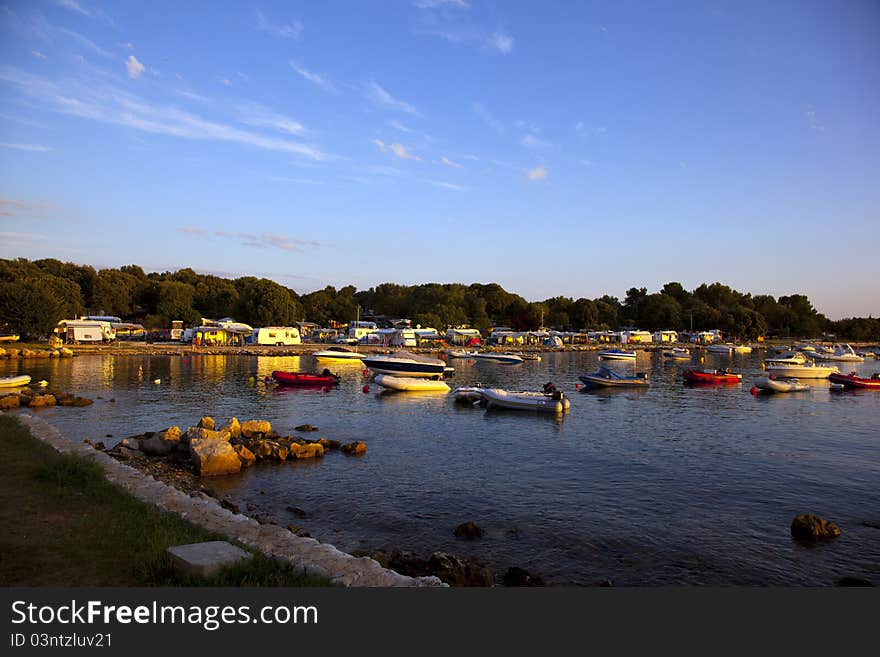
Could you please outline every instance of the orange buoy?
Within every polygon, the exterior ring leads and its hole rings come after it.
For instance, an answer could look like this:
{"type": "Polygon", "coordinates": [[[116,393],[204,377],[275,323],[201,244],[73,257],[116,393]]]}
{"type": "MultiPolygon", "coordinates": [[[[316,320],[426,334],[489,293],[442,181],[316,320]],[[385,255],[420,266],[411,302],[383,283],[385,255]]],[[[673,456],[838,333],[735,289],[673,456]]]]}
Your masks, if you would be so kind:
{"type": "Polygon", "coordinates": [[[754,386],[750,389],[750,393],[753,395],[756,395],[758,390],[756,386],[754,386]]]}
{"type": "Polygon", "coordinates": [[[579,390],[580,386],[579,382],[578,384],[577,382],[575,385],[576,390],[579,390]]]}
{"type": "Polygon", "coordinates": [[[369,393],[369,385],[364,385],[362,390],[363,390],[364,393],[369,393]]]}
{"type": "Polygon", "coordinates": [[[363,377],[367,377],[368,375],[368,369],[365,368],[363,371],[363,377]]]}

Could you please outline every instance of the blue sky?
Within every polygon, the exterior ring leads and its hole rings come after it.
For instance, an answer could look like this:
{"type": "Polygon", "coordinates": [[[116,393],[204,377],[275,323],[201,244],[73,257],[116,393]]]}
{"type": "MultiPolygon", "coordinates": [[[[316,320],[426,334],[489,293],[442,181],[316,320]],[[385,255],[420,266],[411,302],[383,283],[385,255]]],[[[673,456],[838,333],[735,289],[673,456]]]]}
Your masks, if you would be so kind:
{"type": "Polygon", "coordinates": [[[383,282],[497,282],[532,301],[554,296],[623,295],[628,287],[721,281],[747,293],[806,294],[831,318],[879,313],[877,240],[880,208],[880,8],[877,2],[492,2],[477,0],[409,0],[365,2],[101,2],[90,0],[34,0],[0,4],[0,257],[55,258],[106,267],[135,263],[160,272],[188,266],[203,273],[268,276],[304,294],[328,284],[364,288],[383,282]]]}

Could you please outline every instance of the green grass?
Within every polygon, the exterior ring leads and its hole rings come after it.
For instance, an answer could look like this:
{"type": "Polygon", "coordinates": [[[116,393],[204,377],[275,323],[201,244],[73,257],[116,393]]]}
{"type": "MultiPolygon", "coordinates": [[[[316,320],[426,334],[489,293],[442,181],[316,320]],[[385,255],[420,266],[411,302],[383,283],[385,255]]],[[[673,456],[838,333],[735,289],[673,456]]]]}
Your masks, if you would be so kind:
{"type": "Polygon", "coordinates": [[[138,500],[116,485],[104,480],[100,465],[81,457],[60,454],[37,440],[11,416],[0,416],[0,586],[327,586],[329,581],[306,576],[259,553],[246,562],[227,569],[210,578],[182,577],[175,572],[165,550],[170,546],[226,538],[203,530],[171,514],[138,500]]]}

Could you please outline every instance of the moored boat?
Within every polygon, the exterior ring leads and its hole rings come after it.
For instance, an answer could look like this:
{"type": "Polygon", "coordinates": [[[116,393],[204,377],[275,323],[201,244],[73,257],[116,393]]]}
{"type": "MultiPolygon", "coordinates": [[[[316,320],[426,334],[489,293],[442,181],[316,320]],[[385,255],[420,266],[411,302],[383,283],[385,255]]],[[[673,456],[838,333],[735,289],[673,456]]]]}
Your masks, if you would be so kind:
{"type": "Polygon", "coordinates": [[[829,379],[832,383],[841,385],[846,388],[871,389],[880,390],[880,373],[875,373],[870,377],[860,377],[853,373],[847,375],[838,373],[830,375],[829,379]]]}
{"type": "Polygon", "coordinates": [[[765,365],[798,365],[808,362],[806,357],[802,352],[789,350],[774,355],[765,359],[764,361],[765,365]]]}
{"type": "Polygon", "coordinates": [[[848,344],[835,344],[831,352],[822,352],[816,351],[810,355],[816,360],[843,362],[863,362],[865,359],[857,354],[853,348],[848,344]]]}
{"type": "Polygon", "coordinates": [[[300,386],[331,386],[339,384],[339,376],[333,374],[326,370],[325,373],[320,374],[300,372],[273,371],[271,377],[278,383],[283,385],[300,386]]]}
{"type": "Polygon", "coordinates": [[[405,351],[401,351],[390,354],[380,354],[362,358],[363,364],[377,374],[388,374],[395,376],[436,379],[441,379],[444,375],[446,368],[446,364],[443,360],[405,351]]]}
{"type": "Polygon", "coordinates": [[[0,334],[0,342],[17,342],[21,337],[17,334],[0,334]]]}
{"type": "Polygon", "coordinates": [[[377,384],[385,388],[402,391],[435,392],[447,392],[451,389],[443,380],[433,380],[408,376],[395,376],[387,374],[376,374],[374,380],[377,384]]]}
{"type": "Polygon", "coordinates": [[[728,369],[719,369],[685,370],[683,373],[684,382],[695,384],[733,384],[741,382],[743,374],[732,372],[728,369]]]}
{"type": "Polygon", "coordinates": [[[482,392],[482,397],[488,409],[494,407],[508,409],[560,413],[567,412],[570,408],[570,400],[560,391],[555,391],[551,393],[523,391],[509,391],[497,388],[484,388],[482,392]]]}
{"type": "Polygon", "coordinates": [[[496,362],[506,364],[517,364],[523,362],[523,358],[516,354],[488,352],[479,352],[472,354],[473,358],[481,361],[496,362]]]}
{"type": "Polygon", "coordinates": [[[603,366],[596,372],[592,374],[581,375],[579,378],[587,387],[646,387],[650,385],[647,374],[645,373],[638,373],[633,376],[625,376],[603,366]]]}
{"type": "Polygon", "coordinates": [[[461,386],[463,387],[458,387],[452,391],[455,402],[466,403],[472,403],[483,400],[482,394],[483,388],[479,386],[461,386]]]}
{"type": "Polygon", "coordinates": [[[636,360],[636,352],[622,349],[611,349],[599,352],[599,358],[609,360],[636,360]]]}
{"type": "Polygon", "coordinates": [[[359,353],[343,347],[334,346],[325,350],[314,352],[312,355],[317,359],[345,361],[355,361],[363,359],[363,355],[359,353]]]}
{"type": "Polygon", "coordinates": [[[691,353],[689,349],[676,347],[675,348],[664,350],[661,353],[662,357],[671,359],[676,360],[689,360],[691,357],[691,353]]]}
{"type": "Polygon", "coordinates": [[[0,387],[21,387],[29,384],[31,380],[31,375],[19,375],[17,376],[0,377],[0,387]]]}
{"type": "Polygon", "coordinates": [[[775,377],[788,378],[828,379],[830,375],[840,372],[836,366],[819,365],[812,362],[799,364],[786,364],[784,363],[767,365],[764,369],[769,374],[773,374],[775,377]]]}
{"type": "Polygon", "coordinates": [[[767,392],[797,392],[810,390],[810,386],[799,382],[795,379],[776,379],[773,375],[760,378],[754,382],[755,389],[767,392]]]}

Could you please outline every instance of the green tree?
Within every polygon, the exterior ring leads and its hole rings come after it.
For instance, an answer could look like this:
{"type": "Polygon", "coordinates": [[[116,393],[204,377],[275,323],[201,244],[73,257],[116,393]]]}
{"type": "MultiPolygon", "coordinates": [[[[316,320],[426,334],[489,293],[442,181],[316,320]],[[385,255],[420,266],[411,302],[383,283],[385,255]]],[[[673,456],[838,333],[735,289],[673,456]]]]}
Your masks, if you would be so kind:
{"type": "Polygon", "coordinates": [[[0,323],[5,329],[32,339],[41,339],[47,337],[60,320],[73,318],[84,311],[80,289],[75,282],[47,274],[29,276],[15,280],[7,280],[0,282],[0,323]]]}
{"type": "Polygon", "coordinates": [[[271,280],[263,278],[246,277],[237,280],[239,291],[238,301],[236,305],[236,316],[238,320],[256,327],[279,325],[290,325],[298,321],[301,311],[300,305],[292,296],[288,289],[271,280]]]}

